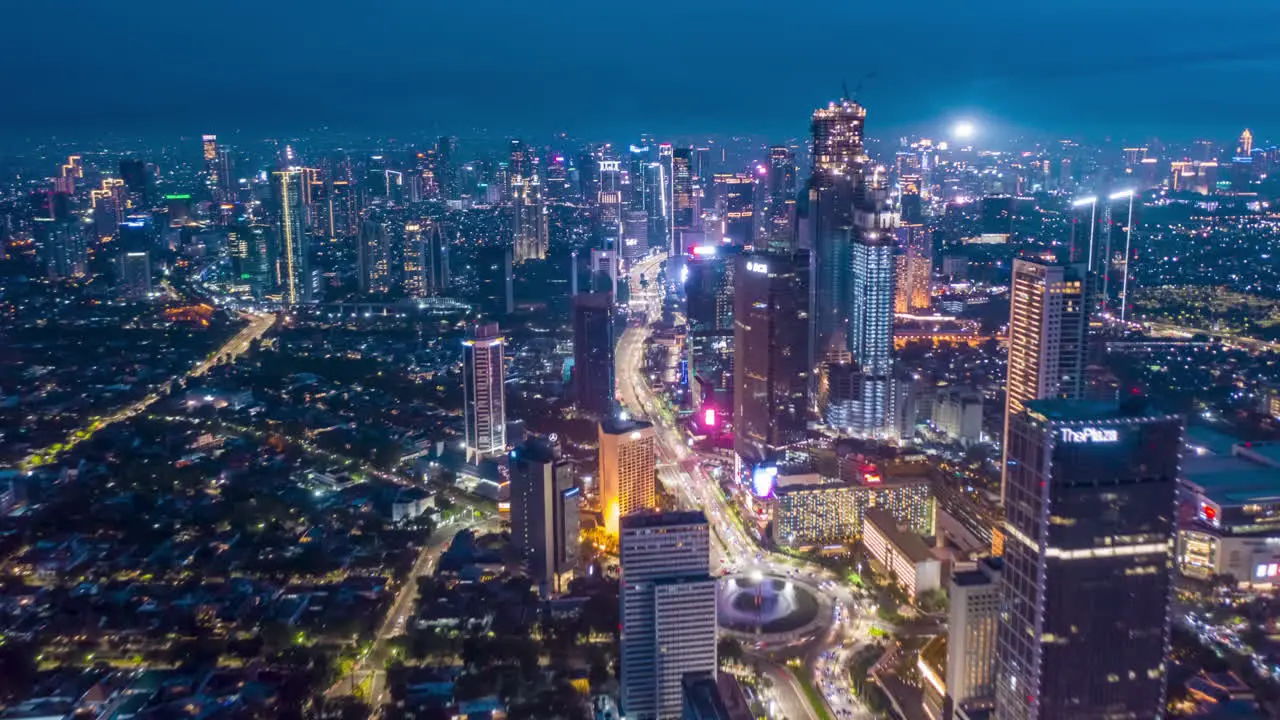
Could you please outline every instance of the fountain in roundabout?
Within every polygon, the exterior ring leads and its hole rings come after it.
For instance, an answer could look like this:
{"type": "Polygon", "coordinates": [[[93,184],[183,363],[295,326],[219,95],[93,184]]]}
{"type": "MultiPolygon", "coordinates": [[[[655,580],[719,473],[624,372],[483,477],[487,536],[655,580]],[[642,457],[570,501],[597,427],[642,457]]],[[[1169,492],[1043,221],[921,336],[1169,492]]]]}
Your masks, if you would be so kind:
{"type": "Polygon", "coordinates": [[[721,579],[718,596],[718,620],[721,627],[729,630],[756,635],[792,633],[801,630],[814,623],[818,616],[819,600],[807,586],[788,579],[754,573],[750,575],[731,576],[721,579]]]}

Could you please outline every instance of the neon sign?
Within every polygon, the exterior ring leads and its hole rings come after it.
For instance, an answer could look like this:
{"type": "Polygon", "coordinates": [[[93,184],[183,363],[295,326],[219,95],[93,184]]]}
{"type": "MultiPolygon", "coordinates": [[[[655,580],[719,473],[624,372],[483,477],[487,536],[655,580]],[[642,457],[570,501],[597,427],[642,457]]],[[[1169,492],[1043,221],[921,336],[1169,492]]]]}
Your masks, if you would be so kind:
{"type": "Polygon", "coordinates": [[[749,262],[745,265],[749,271],[761,274],[767,274],[769,270],[767,263],[757,262],[749,262]]]}
{"type": "Polygon", "coordinates": [[[1118,430],[1113,429],[1087,427],[1080,429],[1061,428],[1060,432],[1062,441],[1075,444],[1090,443],[1113,443],[1118,442],[1118,430]]]}

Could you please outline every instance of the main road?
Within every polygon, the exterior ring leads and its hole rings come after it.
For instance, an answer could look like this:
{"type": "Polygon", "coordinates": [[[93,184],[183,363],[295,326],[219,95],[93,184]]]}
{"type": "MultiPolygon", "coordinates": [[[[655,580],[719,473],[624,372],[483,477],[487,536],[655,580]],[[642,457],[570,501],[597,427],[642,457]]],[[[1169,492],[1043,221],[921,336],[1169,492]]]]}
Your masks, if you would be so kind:
{"type": "MultiPolygon", "coordinates": [[[[275,315],[267,313],[242,313],[249,324],[186,372],[165,382],[163,387],[168,387],[172,382],[202,376],[218,363],[232,361],[248,350],[252,343],[266,333],[275,322],[275,315]]],[[[165,394],[158,388],[143,398],[104,417],[93,418],[88,425],[70,433],[60,448],[56,450],[47,448],[31,453],[20,464],[25,470],[52,462],[57,456],[112,424],[135,417],[145,411],[165,394]]]]}
{"type": "MultiPolygon", "coordinates": [[[[700,509],[707,515],[714,533],[713,564],[733,573],[759,572],[801,578],[827,596],[836,611],[831,625],[805,659],[829,707],[845,718],[870,717],[870,713],[853,700],[842,665],[852,646],[867,639],[866,629],[854,610],[869,608],[827,569],[764,550],[742,524],[716,480],[704,471],[700,456],[689,447],[674,418],[664,411],[643,370],[645,344],[650,334],[646,324],[660,313],[662,288],[653,283],[643,290],[635,280],[639,271],[651,271],[662,257],[655,257],[632,268],[632,309],[643,309],[646,326],[628,326],[615,348],[617,386],[622,402],[633,417],[649,419],[654,427],[659,480],[684,508],[700,509]]],[[[798,720],[797,705],[804,706],[807,720],[817,720],[817,712],[806,703],[796,703],[806,694],[793,673],[775,670],[771,675],[775,682],[787,686],[776,695],[788,717],[798,720]]]]}

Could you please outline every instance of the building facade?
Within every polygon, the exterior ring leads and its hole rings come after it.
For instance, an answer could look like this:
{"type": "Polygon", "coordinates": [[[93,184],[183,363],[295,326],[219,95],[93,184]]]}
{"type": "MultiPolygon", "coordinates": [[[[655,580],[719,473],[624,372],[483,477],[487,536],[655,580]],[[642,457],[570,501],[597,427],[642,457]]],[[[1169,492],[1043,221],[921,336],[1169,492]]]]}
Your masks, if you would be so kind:
{"type": "Polygon", "coordinates": [[[535,438],[527,441],[511,452],[509,460],[510,482],[510,511],[512,540],[523,556],[530,579],[540,587],[544,594],[566,591],[573,570],[577,563],[579,540],[579,489],[575,487],[569,463],[561,459],[548,442],[535,438]]]}
{"type": "Polygon", "coordinates": [[[617,534],[619,526],[619,518],[629,514],[654,509],[656,505],[656,458],[654,429],[649,422],[608,418],[598,425],[599,466],[598,470],[599,500],[607,532],[617,534]]]}
{"type": "Polygon", "coordinates": [[[475,326],[469,336],[463,341],[465,442],[468,457],[472,459],[500,456],[506,452],[505,395],[505,342],[496,323],[475,326]]]}

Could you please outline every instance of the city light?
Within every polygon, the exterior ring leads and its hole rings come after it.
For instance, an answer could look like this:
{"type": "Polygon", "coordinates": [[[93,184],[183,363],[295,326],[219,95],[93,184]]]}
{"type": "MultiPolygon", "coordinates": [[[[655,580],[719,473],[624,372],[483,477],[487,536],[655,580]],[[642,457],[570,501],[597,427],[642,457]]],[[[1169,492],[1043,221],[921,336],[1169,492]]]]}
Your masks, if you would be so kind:
{"type": "Polygon", "coordinates": [[[1082,198],[1078,199],[1072,202],[1072,207],[1081,207],[1085,205],[1093,204],[1097,202],[1097,196],[1089,196],[1082,198]]]}
{"type": "Polygon", "coordinates": [[[960,121],[953,127],[953,134],[956,139],[968,139],[973,137],[976,132],[976,127],[971,121],[960,121]]]}
{"type": "Polygon", "coordinates": [[[1120,191],[1110,194],[1109,197],[1110,200],[1116,200],[1130,197],[1134,194],[1134,190],[1130,189],[1120,191]]]}

